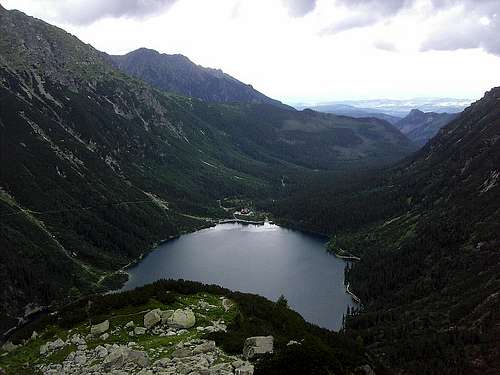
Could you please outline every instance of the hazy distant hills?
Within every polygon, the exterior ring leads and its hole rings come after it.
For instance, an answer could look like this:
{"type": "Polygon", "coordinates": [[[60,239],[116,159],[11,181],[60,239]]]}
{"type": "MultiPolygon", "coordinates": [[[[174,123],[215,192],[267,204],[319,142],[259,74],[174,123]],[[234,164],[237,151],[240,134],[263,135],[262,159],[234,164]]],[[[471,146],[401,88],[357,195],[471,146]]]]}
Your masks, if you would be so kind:
{"type": "Polygon", "coordinates": [[[411,139],[417,146],[422,146],[430,139],[437,134],[440,128],[446,125],[456,117],[458,113],[462,111],[468,101],[464,100],[442,99],[417,99],[409,101],[381,100],[359,101],[353,101],[338,103],[324,104],[310,107],[299,105],[298,108],[312,108],[317,111],[359,118],[373,117],[387,121],[395,126],[411,139]]]}
{"type": "Polygon", "coordinates": [[[357,118],[364,118],[371,117],[376,118],[387,121],[392,124],[394,124],[401,120],[401,118],[396,116],[392,116],[382,112],[375,109],[365,108],[361,108],[350,105],[344,104],[326,104],[316,106],[308,107],[320,112],[331,113],[338,115],[347,116],[357,118]]]}
{"type": "Polygon", "coordinates": [[[394,125],[405,134],[414,142],[419,146],[423,146],[430,139],[436,135],[440,129],[459,116],[457,114],[439,113],[431,112],[425,113],[417,109],[413,109],[407,116],[396,123],[394,125]]]}
{"type": "Polygon", "coordinates": [[[285,108],[290,108],[279,101],[270,98],[256,90],[250,85],[245,84],[218,69],[206,68],[195,64],[185,56],[178,54],[173,55],[163,54],[151,49],[142,48],[121,56],[108,56],[113,65],[127,74],[140,79],[163,91],[171,92],[186,96],[194,97],[208,102],[270,104],[285,108]]]}
{"type": "MultiPolygon", "coordinates": [[[[400,118],[407,116],[413,109],[417,109],[423,112],[448,113],[458,113],[463,111],[472,101],[468,99],[436,98],[415,98],[417,99],[401,100],[380,99],[372,100],[354,100],[323,103],[313,105],[299,104],[294,106],[299,109],[304,108],[309,108],[321,111],[349,115],[356,117],[361,117],[365,114],[371,114],[378,117],[380,113],[387,115],[400,118]],[[350,111],[351,113],[345,112],[350,111]]],[[[390,119],[384,118],[394,124],[390,119]]]]}

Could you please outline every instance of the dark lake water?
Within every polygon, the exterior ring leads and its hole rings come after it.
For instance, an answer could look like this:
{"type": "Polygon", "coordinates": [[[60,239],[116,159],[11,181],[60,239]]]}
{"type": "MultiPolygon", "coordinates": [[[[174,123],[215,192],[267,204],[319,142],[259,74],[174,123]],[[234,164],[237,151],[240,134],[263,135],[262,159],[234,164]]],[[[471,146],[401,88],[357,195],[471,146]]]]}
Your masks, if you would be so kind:
{"type": "Polygon", "coordinates": [[[338,330],[341,326],[343,314],[351,303],[350,296],[345,293],[344,280],[344,262],[327,253],[324,246],[326,239],[273,225],[248,225],[229,223],[192,233],[163,244],[151,252],[137,265],[129,269],[130,278],[122,290],[128,290],[164,278],[193,280],[212,284],[217,284],[232,290],[255,293],[275,301],[281,294],[285,295],[291,308],[298,312],[308,321],[329,329],[338,330]]]}

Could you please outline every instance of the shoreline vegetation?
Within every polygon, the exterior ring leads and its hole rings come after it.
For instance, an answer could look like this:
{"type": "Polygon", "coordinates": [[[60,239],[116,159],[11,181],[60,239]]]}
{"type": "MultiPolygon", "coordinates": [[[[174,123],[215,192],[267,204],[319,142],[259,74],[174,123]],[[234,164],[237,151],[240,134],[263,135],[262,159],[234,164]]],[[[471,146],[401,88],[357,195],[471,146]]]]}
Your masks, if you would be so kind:
{"type": "Polygon", "coordinates": [[[346,293],[350,295],[354,302],[361,305],[361,299],[353,293],[350,289],[350,285],[349,281],[346,285],[346,293]]]}
{"type": "Polygon", "coordinates": [[[261,221],[247,220],[234,218],[232,219],[220,219],[217,224],[237,223],[247,224],[262,225],[266,224],[266,223],[270,224],[274,224],[274,222],[272,221],[267,220],[261,221]]]}
{"type": "MultiPolygon", "coordinates": [[[[355,255],[341,248],[337,247],[331,241],[327,243],[327,251],[332,254],[337,258],[341,259],[347,262],[351,261],[356,262],[361,261],[361,257],[355,255]]],[[[347,276],[345,277],[346,287],[346,293],[349,294],[354,302],[359,305],[362,305],[361,299],[355,294],[354,294],[350,288],[350,284],[347,280],[347,276]]]]}
{"type": "Polygon", "coordinates": [[[361,259],[361,258],[350,254],[348,255],[343,255],[336,252],[334,254],[337,258],[345,260],[358,261],[362,260],[361,259]]]}
{"type": "Polygon", "coordinates": [[[334,254],[337,258],[345,260],[356,261],[361,261],[361,258],[343,249],[339,248],[334,248],[331,242],[329,242],[327,246],[328,246],[328,250],[327,251],[334,254]]]}

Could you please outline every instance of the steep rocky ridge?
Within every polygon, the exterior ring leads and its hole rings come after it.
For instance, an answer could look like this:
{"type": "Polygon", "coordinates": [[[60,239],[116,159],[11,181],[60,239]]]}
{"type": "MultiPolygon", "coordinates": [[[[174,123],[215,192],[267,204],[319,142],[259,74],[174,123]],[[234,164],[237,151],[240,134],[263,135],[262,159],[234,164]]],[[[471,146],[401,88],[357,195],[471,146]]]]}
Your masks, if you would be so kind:
{"type": "Polygon", "coordinates": [[[179,54],[173,55],[163,54],[151,49],[142,48],[121,56],[108,56],[109,61],[116,67],[127,74],[142,80],[161,90],[197,98],[207,102],[269,104],[287,109],[291,108],[276,100],[272,99],[257,91],[250,85],[245,84],[220,70],[202,67],[193,63],[185,56],[179,54]]]}

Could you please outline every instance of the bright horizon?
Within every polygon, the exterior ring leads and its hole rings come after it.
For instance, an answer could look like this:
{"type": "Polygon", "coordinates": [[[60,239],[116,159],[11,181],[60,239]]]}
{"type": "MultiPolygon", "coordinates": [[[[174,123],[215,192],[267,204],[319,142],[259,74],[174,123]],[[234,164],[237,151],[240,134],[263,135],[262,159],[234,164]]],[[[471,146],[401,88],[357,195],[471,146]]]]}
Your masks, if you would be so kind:
{"type": "Polygon", "coordinates": [[[445,98],[476,100],[493,87],[500,85],[500,21],[497,16],[500,11],[500,2],[492,0],[391,0],[387,1],[367,0],[221,0],[214,2],[191,0],[110,0],[104,2],[96,0],[0,0],[0,4],[9,9],[17,9],[62,28],[98,49],[111,54],[124,54],[143,47],[170,54],[181,53],[199,65],[220,69],[269,96],[287,103],[305,103],[309,104],[348,100],[381,99],[445,98]]]}

